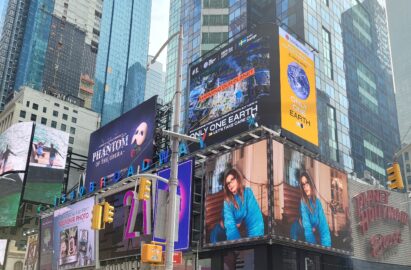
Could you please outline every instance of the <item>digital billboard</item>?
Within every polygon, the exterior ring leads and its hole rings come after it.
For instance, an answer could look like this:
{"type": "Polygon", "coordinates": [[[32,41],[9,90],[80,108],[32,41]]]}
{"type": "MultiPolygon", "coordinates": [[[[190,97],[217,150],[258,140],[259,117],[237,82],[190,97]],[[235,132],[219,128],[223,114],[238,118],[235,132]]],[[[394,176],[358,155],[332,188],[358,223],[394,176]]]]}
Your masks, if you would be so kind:
{"type": "MultiPolygon", "coordinates": [[[[190,241],[189,237],[190,231],[191,209],[191,187],[193,172],[193,160],[188,160],[180,163],[178,166],[178,185],[177,192],[179,209],[179,213],[177,218],[178,224],[176,227],[175,240],[174,248],[181,251],[189,249],[190,241]]],[[[168,185],[161,181],[157,181],[156,194],[156,198],[154,210],[154,235],[153,240],[159,242],[166,242],[166,221],[168,210],[168,185]]],[[[166,179],[170,179],[170,169],[168,168],[158,172],[158,175],[166,179]]]]}
{"type": "Polygon", "coordinates": [[[38,242],[38,234],[34,234],[36,235],[31,235],[27,237],[27,241],[26,252],[25,256],[23,269],[26,270],[37,270],[38,266],[39,247],[38,242]]]}
{"type": "Polygon", "coordinates": [[[54,212],[53,233],[53,270],[70,269],[95,265],[95,231],[91,229],[92,211],[94,203],[94,197],[92,197],[68,206],[58,209],[54,212]]]}
{"type": "Polygon", "coordinates": [[[344,173],[299,152],[286,145],[273,141],[274,203],[274,234],[290,241],[300,241],[300,243],[318,245],[327,248],[333,248],[345,251],[352,251],[352,241],[350,227],[350,218],[347,175],[344,173]]]}
{"type": "Polygon", "coordinates": [[[134,187],[103,198],[104,200],[114,206],[114,222],[105,224],[105,229],[99,231],[99,248],[100,260],[109,260],[122,257],[132,256],[136,256],[138,248],[139,250],[141,241],[150,242],[152,238],[151,231],[149,234],[145,234],[146,231],[143,225],[147,222],[146,215],[146,210],[150,211],[147,207],[147,203],[142,201],[133,201],[134,193],[134,187]]]}
{"type": "Polygon", "coordinates": [[[188,119],[186,124],[188,135],[202,138],[207,146],[224,140],[237,134],[256,127],[262,124],[272,123],[276,118],[274,92],[271,86],[271,80],[272,60],[270,54],[274,41],[268,36],[258,36],[254,34],[249,34],[236,40],[215,54],[205,59],[198,64],[190,66],[188,119]]]}
{"type": "Polygon", "coordinates": [[[118,181],[126,177],[131,165],[135,174],[138,165],[141,172],[143,168],[143,162],[151,162],[153,155],[153,141],[155,128],[156,106],[156,101],[157,95],[119,117],[91,134],[90,139],[86,177],[86,184],[87,188],[91,182],[100,183],[102,178],[105,186],[118,181]]]}
{"type": "Polygon", "coordinates": [[[35,124],[34,134],[31,147],[31,153],[29,161],[29,165],[23,199],[28,201],[52,204],[55,195],[60,195],[64,177],[64,169],[65,169],[68,146],[69,134],[65,132],[39,124],[35,124]]]}
{"type": "Polygon", "coordinates": [[[5,261],[7,248],[7,244],[8,240],[6,239],[0,239],[0,268],[1,270],[5,269],[5,261]]]}
{"type": "Polygon", "coordinates": [[[21,194],[24,178],[24,173],[9,173],[0,177],[1,184],[0,195],[0,227],[16,226],[16,220],[19,209],[21,194]]]}
{"type": "Polygon", "coordinates": [[[281,28],[279,30],[280,75],[281,91],[281,127],[286,130],[294,134],[312,144],[318,147],[318,126],[317,121],[316,94],[315,77],[314,54],[292,36],[281,28]]]}
{"type": "Polygon", "coordinates": [[[207,160],[205,164],[205,213],[204,242],[205,246],[216,245],[222,241],[226,244],[232,242],[243,242],[255,240],[271,233],[268,227],[269,212],[268,201],[268,184],[267,159],[267,141],[263,140],[258,142],[229,152],[207,160]]]}
{"type": "Polygon", "coordinates": [[[41,219],[40,236],[39,246],[40,250],[39,270],[52,270],[53,250],[53,215],[51,215],[41,219]]]}

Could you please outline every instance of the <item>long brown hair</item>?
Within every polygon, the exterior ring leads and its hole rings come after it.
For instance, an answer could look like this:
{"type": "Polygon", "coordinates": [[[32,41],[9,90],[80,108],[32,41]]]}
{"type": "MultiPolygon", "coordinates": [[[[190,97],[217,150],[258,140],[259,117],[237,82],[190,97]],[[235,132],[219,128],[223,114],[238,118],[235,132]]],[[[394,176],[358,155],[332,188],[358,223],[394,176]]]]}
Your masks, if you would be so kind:
{"type": "Polygon", "coordinates": [[[299,183],[301,194],[302,199],[308,207],[312,213],[313,210],[309,201],[309,199],[311,198],[313,202],[314,206],[315,206],[316,201],[317,197],[316,194],[316,190],[315,185],[311,177],[308,173],[308,172],[305,171],[301,173],[299,179],[299,183]],[[310,198],[307,196],[307,195],[304,190],[304,188],[301,183],[301,180],[304,176],[307,180],[308,185],[309,184],[311,189],[311,193],[310,198]]]}
{"type": "Polygon", "coordinates": [[[243,177],[239,170],[235,168],[232,168],[225,171],[223,180],[224,182],[224,197],[225,201],[230,202],[234,204],[235,208],[239,208],[238,204],[234,197],[234,195],[228,188],[226,181],[228,175],[232,175],[236,180],[238,184],[237,194],[239,195],[242,201],[243,201],[244,186],[243,181],[243,177]]]}

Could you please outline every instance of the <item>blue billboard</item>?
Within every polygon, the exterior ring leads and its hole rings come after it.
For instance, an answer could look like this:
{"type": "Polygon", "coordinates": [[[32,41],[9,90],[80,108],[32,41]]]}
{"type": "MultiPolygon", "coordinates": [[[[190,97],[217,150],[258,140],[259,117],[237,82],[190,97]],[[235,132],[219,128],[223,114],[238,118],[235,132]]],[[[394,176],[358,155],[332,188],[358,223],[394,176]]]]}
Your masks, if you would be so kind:
{"type": "Polygon", "coordinates": [[[156,106],[157,95],[119,117],[91,134],[90,141],[85,186],[89,187],[91,183],[96,183],[98,189],[119,181],[131,173],[134,174],[139,165],[141,171],[151,163],[153,156],[153,141],[155,128],[156,106]]]}
{"type": "MultiPolygon", "coordinates": [[[[175,250],[185,250],[189,248],[190,219],[191,217],[191,185],[193,173],[193,160],[188,160],[179,164],[178,169],[178,188],[177,193],[179,200],[179,213],[177,218],[178,222],[176,227],[175,250]]],[[[166,223],[168,202],[168,185],[161,181],[157,181],[157,188],[154,212],[154,227],[153,240],[159,242],[165,242],[165,238],[166,231],[165,227],[166,223]]],[[[169,180],[170,176],[170,169],[168,168],[158,172],[158,175],[169,180]]]]}

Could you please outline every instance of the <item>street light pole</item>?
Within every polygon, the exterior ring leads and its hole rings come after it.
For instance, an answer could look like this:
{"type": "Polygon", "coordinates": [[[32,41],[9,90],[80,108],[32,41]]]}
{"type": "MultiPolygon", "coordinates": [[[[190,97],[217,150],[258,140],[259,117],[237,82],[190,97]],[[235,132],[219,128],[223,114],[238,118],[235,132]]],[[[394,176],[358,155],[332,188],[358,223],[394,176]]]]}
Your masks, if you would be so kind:
{"type": "MultiPolygon", "coordinates": [[[[175,136],[171,136],[171,153],[170,170],[169,193],[169,207],[166,230],[166,245],[165,270],[173,270],[173,261],[176,221],[177,223],[176,216],[178,210],[177,205],[178,170],[179,138],[175,136]]],[[[181,88],[181,73],[182,59],[183,37],[183,28],[181,24],[178,37],[178,58],[176,80],[176,89],[175,98],[174,115],[173,132],[178,134],[180,127],[180,110],[181,88]]]]}

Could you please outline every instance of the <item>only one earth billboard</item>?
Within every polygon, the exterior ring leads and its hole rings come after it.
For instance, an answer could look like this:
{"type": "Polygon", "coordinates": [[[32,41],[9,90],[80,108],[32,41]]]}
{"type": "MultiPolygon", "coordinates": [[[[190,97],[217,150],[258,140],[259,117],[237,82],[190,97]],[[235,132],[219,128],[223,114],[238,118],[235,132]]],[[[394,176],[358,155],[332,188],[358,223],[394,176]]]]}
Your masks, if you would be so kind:
{"type": "Polygon", "coordinates": [[[91,134],[86,175],[86,188],[91,182],[100,183],[101,178],[104,178],[107,186],[127,176],[128,170],[132,165],[135,173],[138,165],[142,168],[144,162],[151,162],[153,158],[153,141],[155,128],[156,106],[157,95],[119,117],[91,134]]]}

